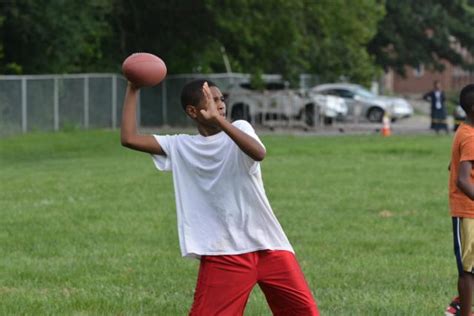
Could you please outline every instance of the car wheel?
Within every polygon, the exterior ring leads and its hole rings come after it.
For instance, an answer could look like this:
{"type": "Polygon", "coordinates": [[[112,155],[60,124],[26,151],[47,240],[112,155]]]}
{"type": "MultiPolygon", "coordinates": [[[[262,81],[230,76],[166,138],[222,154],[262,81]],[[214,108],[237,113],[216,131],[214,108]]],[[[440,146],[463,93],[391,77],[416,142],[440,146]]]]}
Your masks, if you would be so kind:
{"type": "Polygon", "coordinates": [[[384,114],[384,111],[380,108],[371,108],[368,113],[367,117],[370,122],[382,122],[384,114]]]}
{"type": "Polygon", "coordinates": [[[324,117],[324,124],[327,125],[332,125],[333,123],[333,118],[331,117],[324,117]]]}
{"type": "Polygon", "coordinates": [[[249,107],[247,104],[238,103],[240,104],[235,104],[232,108],[231,115],[231,119],[232,121],[241,120],[245,120],[249,122],[251,121],[249,107]]]}
{"type": "Polygon", "coordinates": [[[304,113],[304,120],[306,125],[313,127],[315,124],[315,108],[314,104],[308,104],[305,106],[304,113]]]}

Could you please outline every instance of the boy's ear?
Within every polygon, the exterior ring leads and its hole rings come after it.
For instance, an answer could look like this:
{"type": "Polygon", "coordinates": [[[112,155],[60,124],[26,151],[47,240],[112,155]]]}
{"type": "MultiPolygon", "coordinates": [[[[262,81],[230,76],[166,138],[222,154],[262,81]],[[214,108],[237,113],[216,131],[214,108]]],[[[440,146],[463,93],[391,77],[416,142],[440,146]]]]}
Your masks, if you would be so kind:
{"type": "Polygon", "coordinates": [[[190,105],[187,105],[185,109],[186,114],[189,116],[193,119],[197,118],[197,113],[198,109],[194,106],[190,105]]]}

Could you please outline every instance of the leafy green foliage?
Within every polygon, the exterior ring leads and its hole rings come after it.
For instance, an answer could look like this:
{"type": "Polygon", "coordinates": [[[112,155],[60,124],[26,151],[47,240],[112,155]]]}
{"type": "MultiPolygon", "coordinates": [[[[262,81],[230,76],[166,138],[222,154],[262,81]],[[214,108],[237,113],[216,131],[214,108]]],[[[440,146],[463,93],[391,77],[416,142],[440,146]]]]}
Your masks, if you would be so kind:
{"type": "MultiPolygon", "coordinates": [[[[4,57],[3,47],[3,43],[1,41],[0,44],[0,61],[1,63],[4,57]]],[[[3,24],[4,20],[4,16],[0,15],[0,31],[1,31],[3,24]]]]}
{"type": "Polygon", "coordinates": [[[255,0],[225,1],[208,0],[208,8],[213,13],[215,24],[213,35],[214,39],[224,46],[230,58],[234,70],[254,73],[280,73],[294,83],[300,73],[308,72],[317,73],[322,80],[334,80],[344,76],[349,79],[366,82],[373,78],[376,69],[371,58],[365,49],[365,45],[375,34],[375,27],[383,14],[383,6],[372,0],[344,1],[307,1],[303,0],[283,1],[259,1],[255,0]]]}
{"type": "Polygon", "coordinates": [[[171,73],[207,72],[214,71],[224,71],[219,46],[212,37],[212,29],[214,25],[210,12],[202,1],[183,0],[177,1],[153,1],[141,0],[133,1],[119,0],[114,3],[115,24],[120,42],[119,54],[114,56],[118,62],[131,53],[139,51],[146,51],[156,54],[165,60],[171,73]],[[217,60],[221,68],[213,68],[214,64],[209,60],[217,60]]]}
{"type": "Polygon", "coordinates": [[[307,36],[309,43],[309,58],[312,62],[310,72],[320,74],[323,80],[328,81],[338,80],[342,77],[356,82],[367,83],[374,78],[377,73],[373,57],[366,51],[366,46],[375,34],[378,21],[384,16],[384,6],[375,0],[359,0],[355,1],[338,0],[334,1],[319,1],[312,3],[310,10],[306,10],[307,20],[307,36]]]}
{"type": "Polygon", "coordinates": [[[474,54],[474,34],[472,30],[474,26],[474,12],[473,1],[459,0],[446,1],[438,0],[419,1],[401,0],[387,0],[386,5],[387,14],[378,26],[378,32],[368,46],[369,52],[375,56],[378,64],[386,69],[391,68],[395,69],[398,73],[403,74],[405,65],[416,67],[423,63],[430,69],[443,70],[442,60],[446,60],[455,65],[459,65],[465,68],[472,68],[471,58],[466,58],[466,53],[474,54]],[[468,51],[463,51],[460,47],[464,48],[468,51]]]}
{"type": "Polygon", "coordinates": [[[380,69],[393,68],[402,74],[406,65],[417,66],[421,64],[439,70],[443,68],[442,59],[468,69],[472,68],[471,59],[464,56],[474,53],[474,9],[472,0],[429,0],[425,1],[395,0],[382,1],[378,0],[276,0],[272,1],[250,0],[188,0],[166,1],[93,0],[82,3],[52,0],[45,3],[32,0],[0,1],[0,73],[47,73],[119,71],[122,60],[133,52],[146,51],[159,55],[167,62],[169,74],[227,72],[222,51],[226,51],[232,71],[250,73],[255,77],[262,73],[280,73],[294,85],[301,73],[317,74],[321,81],[334,81],[342,78],[361,83],[367,83],[379,74],[380,69]]]}
{"type": "Polygon", "coordinates": [[[292,78],[309,67],[309,62],[305,59],[306,55],[305,39],[302,30],[304,24],[303,1],[260,1],[256,0],[250,1],[243,0],[237,1],[214,1],[208,2],[209,8],[213,8],[214,15],[217,27],[214,37],[225,47],[234,68],[238,71],[247,71],[255,74],[260,72],[269,73],[282,73],[288,78],[292,78]]]}
{"type": "Polygon", "coordinates": [[[343,76],[355,80],[369,81],[373,76],[375,68],[372,59],[365,50],[365,45],[375,33],[375,27],[383,13],[383,6],[375,0],[336,1],[282,0],[271,1],[243,0],[226,1],[208,0],[153,1],[103,0],[88,1],[84,3],[53,0],[45,4],[31,0],[0,3],[5,22],[0,29],[5,52],[0,71],[30,73],[92,71],[118,71],[122,60],[132,52],[145,51],[157,54],[165,60],[170,73],[208,72],[226,72],[222,51],[226,50],[232,70],[236,72],[248,72],[257,76],[262,73],[280,73],[295,84],[300,73],[315,72],[324,80],[333,80],[343,76]]]}
{"type": "Polygon", "coordinates": [[[103,71],[112,69],[102,56],[102,47],[103,39],[111,35],[109,26],[104,17],[110,10],[110,1],[100,0],[81,2],[65,2],[61,0],[53,0],[46,3],[32,0],[21,0],[17,1],[0,1],[0,10],[4,19],[0,34],[4,52],[3,62],[0,66],[0,71],[5,72],[13,71],[23,73],[58,73],[92,71],[103,71]]]}

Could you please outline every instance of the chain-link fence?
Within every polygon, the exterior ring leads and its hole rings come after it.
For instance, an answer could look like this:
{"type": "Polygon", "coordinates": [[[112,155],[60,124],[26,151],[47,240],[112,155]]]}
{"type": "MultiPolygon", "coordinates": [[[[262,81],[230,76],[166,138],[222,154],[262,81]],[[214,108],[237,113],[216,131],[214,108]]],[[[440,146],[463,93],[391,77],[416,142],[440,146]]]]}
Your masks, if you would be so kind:
{"type": "Polygon", "coordinates": [[[12,134],[21,132],[25,133],[31,131],[48,131],[72,128],[102,128],[106,127],[115,128],[117,124],[126,82],[122,77],[112,74],[82,74],[78,75],[46,75],[24,76],[0,76],[0,135],[12,134]]]}
{"type": "MultiPolygon", "coordinates": [[[[78,74],[74,75],[38,75],[16,76],[0,76],[0,135],[5,135],[35,131],[53,131],[80,128],[118,128],[121,120],[121,114],[126,86],[126,81],[121,75],[113,74],[78,74]]],[[[224,91],[234,84],[248,81],[250,77],[244,74],[193,74],[189,75],[176,75],[168,76],[162,83],[155,87],[142,89],[139,100],[139,125],[144,126],[185,126],[191,124],[191,120],[184,114],[180,104],[180,93],[184,84],[192,79],[207,78],[213,81],[224,91]]]]}

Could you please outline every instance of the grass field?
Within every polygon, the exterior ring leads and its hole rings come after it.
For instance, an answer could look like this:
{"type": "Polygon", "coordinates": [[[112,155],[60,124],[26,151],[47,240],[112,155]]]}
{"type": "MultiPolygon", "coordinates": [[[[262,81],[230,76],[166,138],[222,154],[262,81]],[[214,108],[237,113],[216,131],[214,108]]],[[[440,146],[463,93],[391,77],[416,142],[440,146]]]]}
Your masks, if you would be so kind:
{"type": "MultiPolygon", "coordinates": [[[[198,261],[180,258],[171,174],[157,172],[148,155],[121,148],[117,133],[105,131],[77,132],[37,134],[0,139],[0,315],[185,315],[192,301],[198,261]]],[[[269,153],[262,165],[266,190],[274,210],[294,247],[323,315],[441,315],[455,292],[456,276],[447,201],[447,184],[451,137],[426,135],[383,138],[376,136],[312,137],[268,136],[262,137],[269,153]]],[[[271,315],[258,286],[250,297],[246,315],[271,315]]]]}

